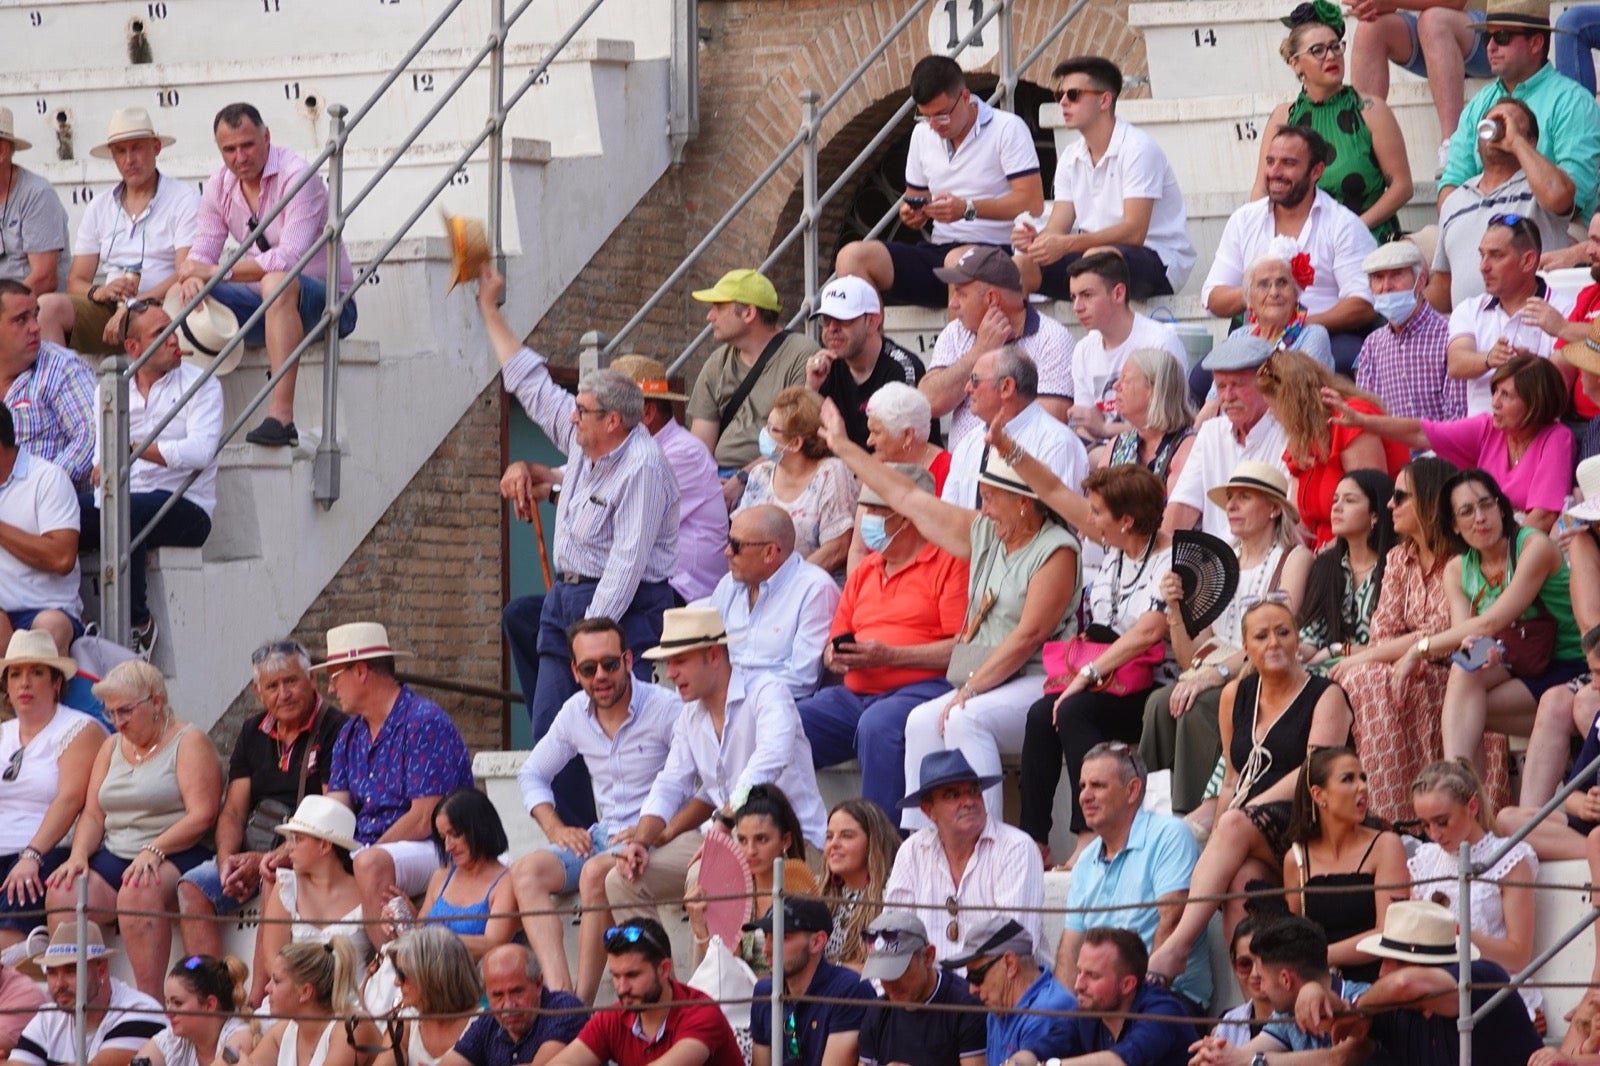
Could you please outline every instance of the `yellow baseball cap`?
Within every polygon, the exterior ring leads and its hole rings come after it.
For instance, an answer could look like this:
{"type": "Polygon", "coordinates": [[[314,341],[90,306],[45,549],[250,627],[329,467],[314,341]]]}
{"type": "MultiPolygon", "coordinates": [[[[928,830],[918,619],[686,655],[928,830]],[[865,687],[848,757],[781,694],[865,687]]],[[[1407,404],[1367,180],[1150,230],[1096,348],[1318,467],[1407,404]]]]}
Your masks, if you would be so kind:
{"type": "Polygon", "coordinates": [[[697,301],[709,303],[740,303],[777,313],[781,308],[777,293],[771,281],[758,271],[751,269],[736,269],[725,274],[712,288],[694,291],[691,295],[697,301]]]}

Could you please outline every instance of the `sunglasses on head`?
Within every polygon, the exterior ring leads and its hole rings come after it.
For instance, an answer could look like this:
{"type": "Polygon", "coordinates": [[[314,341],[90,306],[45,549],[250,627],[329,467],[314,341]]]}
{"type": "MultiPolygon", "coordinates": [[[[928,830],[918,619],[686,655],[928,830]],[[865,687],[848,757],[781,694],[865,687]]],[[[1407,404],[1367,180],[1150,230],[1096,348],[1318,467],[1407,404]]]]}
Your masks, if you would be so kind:
{"type": "Polygon", "coordinates": [[[252,665],[257,665],[269,658],[285,656],[308,656],[306,649],[296,641],[281,641],[262,645],[252,652],[251,659],[252,665]]]}
{"type": "Polygon", "coordinates": [[[133,300],[125,305],[125,311],[121,325],[121,340],[124,345],[130,339],[132,324],[136,316],[160,305],[155,300],[133,300]]]}
{"type": "Polygon", "coordinates": [[[647,927],[639,925],[627,925],[608,929],[604,937],[604,945],[608,953],[621,953],[642,943],[649,947],[664,957],[671,957],[670,947],[662,944],[653,931],[647,927]]]}

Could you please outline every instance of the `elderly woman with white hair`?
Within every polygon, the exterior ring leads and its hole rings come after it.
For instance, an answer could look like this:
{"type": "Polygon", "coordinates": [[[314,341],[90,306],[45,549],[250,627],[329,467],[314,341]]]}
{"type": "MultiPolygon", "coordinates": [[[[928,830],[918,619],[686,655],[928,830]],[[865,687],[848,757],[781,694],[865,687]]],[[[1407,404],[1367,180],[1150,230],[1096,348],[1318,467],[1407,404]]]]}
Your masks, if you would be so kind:
{"type": "Polygon", "coordinates": [[[72,917],[80,877],[89,881],[89,906],[96,921],[117,920],[139,990],[159,999],[171,950],[172,920],[159,913],[177,914],[177,886],[181,875],[213,856],[205,841],[216,821],[223,786],[220,759],[208,735],[178,719],[170,705],[163,675],[156,667],[137,659],[118,664],[92,689],[117,731],[102,742],[91,770],[84,807],[77,824],[70,855],[48,878],[46,900],[52,928],[72,917]]]}
{"type": "Polygon", "coordinates": [[[1110,447],[1100,452],[1101,467],[1129,463],[1141,465],[1163,480],[1169,498],[1195,441],[1194,415],[1180,366],[1165,349],[1138,349],[1130,352],[1113,387],[1117,402],[1118,417],[1133,427],[1112,439],[1110,447]]]}
{"type": "MultiPolygon", "coordinates": [[[[951,467],[951,453],[930,441],[933,422],[932,410],[928,400],[918,389],[900,382],[891,382],[880,387],[867,402],[868,449],[881,461],[888,464],[900,463],[920,466],[932,474],[935,495],[941,492],[951,467]]],[[[869,553],[860,534],[860,513],[858,509],[845,571],[850,572],[869,553]]]]}

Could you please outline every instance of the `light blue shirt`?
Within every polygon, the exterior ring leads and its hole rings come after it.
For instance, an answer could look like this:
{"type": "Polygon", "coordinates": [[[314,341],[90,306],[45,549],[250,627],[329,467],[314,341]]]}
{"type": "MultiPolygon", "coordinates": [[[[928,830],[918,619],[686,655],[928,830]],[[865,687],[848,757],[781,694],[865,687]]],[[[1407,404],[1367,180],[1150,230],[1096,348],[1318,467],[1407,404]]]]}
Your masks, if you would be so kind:
{"type": "Polygon", "coordinates": [[[576,756],[582,757],[589,772],[599,819],[595,827],[607,838],[636,824],[646,797],[666,761],[673,729],[684,705],[674,691],[633,679],[627,717],[613,738],[607,736],[593,710],[589,695],[581,691],[566,701],[517,774],[524,809],[530,812],[539,805],[556,803],[550,782],[576,756]]]}
{"type": "Polygon", "coordinates": [[[792,553],[770,578],[759,584],[755,604],[750,604],[747,585],[726,574],[719,581],[709,597],[695,605],[717,607],[729,637],[729,655],[734,664],[747,670],[772,675],[781,680],[796,700],[815,694],[822,677],[822,654],[841,594],[830,573],[792,553]]]}
{"type": "MultiPolygon", "coordinates": [[[[1137,933],[1150,950],[1159,924],[1159,910],[1149,902],[1174,892],[1187,892],[1200,851],[1197,841],[1181,819],[1140,810],[1135,816],[1124,847],[1107,863],[1101,838],[1094,839],[1074,866],[1064,921],[1065,928],[1082,933],[1092,926],[1125,927],[1137,933]],[[1123,908],[1112,910],[1085,910],[1103,907],[1123,908]]],[[[1203,938],[1189,954],[1186,970],[1174,980],[1174,990],[1200,1005],[1210,1004],[1213,990],[1208,952],[1203,938]]]]}
{"type": "Polygon", "coordinates": [[[990,1012],[987,1018],[987,1066],[999,1066],[1019,1051],[1028,1050],[1042,1063],[1051,1058],[1070,1054],[1073,1049],[1072,1020],[1067,1017],[1026,1013],[1030,1011],[1076,1011],[1079,1003],[1074,995],[1058,983],[1050,969],[1046,968],[1025,991],[1011,1012],[990,1012]]]}

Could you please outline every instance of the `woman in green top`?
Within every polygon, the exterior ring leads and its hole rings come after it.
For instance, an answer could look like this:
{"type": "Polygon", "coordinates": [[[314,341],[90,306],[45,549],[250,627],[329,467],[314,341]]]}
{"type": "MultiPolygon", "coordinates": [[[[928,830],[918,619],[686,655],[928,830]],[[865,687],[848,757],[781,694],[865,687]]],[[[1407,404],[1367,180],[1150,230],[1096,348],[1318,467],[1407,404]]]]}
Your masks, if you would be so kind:
{"type": "Polygon", "coordinates": [[[1326,0],[1300,4],[1285,21],[1292,29],[1280,46],[1280,53],[1303,86],[1296,100],[1279,106],[1271,113],[1261,139],[1261,156],[1251,198],[1256,199],[1266,195],[1265,158],[1271,131],[1283,126],[1310,127],[1327,142],[1331,154],[1316,185],[1358,216],[1380,244],[1400,236],[1397,212],[1412,198],[1413,186],[1403,137],[1391,109],[1382,100],[1363,96],[1345,82],[1344,25],[1339,6],[1326,0]]]}
{"type": "Polygon", "coordinates": [[[1450,666],[1441,719],[1444,758],[1478,759],[1485,728],[1505,734],[1528,735],[1544,691],[1565,684],[1586,670],[1579,632],[1571,611],[1568,568],[1556,543],[1539,530],[1516,525],[1511,503],[1490,475],[1478,468],[1459,472],[1446,481],[1441,522],[1457,555],[1447,563],[1443,582],[1450,609],[1451,627],[1441,633],[1424,634],[1394,667],[1398,675],[1414,671],[1422,660],[1444,660],[1456,652],[1471,653],[1478,641],[1491,640],[1519,619],[1555,618],[1553,654],[1540,672],[1518,675],[1507,668],[1499,646],[1491,648],[1482,666],[1469,670],[1458,662],[1450,666]]]}

